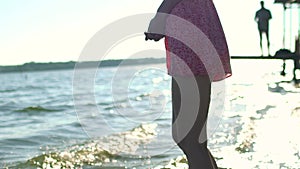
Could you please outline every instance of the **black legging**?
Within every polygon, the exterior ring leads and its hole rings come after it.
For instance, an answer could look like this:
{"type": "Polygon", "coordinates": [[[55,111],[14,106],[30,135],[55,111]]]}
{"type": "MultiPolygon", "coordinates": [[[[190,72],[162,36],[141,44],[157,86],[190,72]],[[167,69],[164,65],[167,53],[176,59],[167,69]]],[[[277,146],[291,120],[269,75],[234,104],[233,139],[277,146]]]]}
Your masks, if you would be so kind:
{"type": "Polygon", "coordinates": [[[196,76],[195,78],[189,77],[172,77],[172,110],[173,108],[172,131],[173,139],[177,144],[183,151],[187,157],[188,163],[190,169],[218,169],[217,165],[213,157],[210,152],[207,148],[207,140],[206,125],[210,100],[211,88],[211,84],[210,80],[208,76],[196,76]]]}

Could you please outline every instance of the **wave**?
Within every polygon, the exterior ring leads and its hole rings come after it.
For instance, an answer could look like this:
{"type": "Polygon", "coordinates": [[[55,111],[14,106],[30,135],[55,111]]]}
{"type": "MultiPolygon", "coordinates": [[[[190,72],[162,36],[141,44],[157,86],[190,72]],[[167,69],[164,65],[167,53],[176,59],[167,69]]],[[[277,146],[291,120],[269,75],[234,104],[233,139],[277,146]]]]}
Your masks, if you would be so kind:
{"type": "Polygon", "coordinates": [[[61,111],[59,110],[53,109],[49,109],[39,106],[31,106],[18,110],[15,111],[18,112],[26,112],[24,113],[29,112],[50,112],[61,111]]]}
{"type": "Polygon", "coordinates": [[[133,155],[137,152],[138,148],[147,143],[151,142],[156,135],[155,131],[157,126],[156,124],[143,124],[131,130],[96,139],[91,140],[83,143],[72,146],[62,151],[44,153],[28,160],[26,164],[22,164],[24,167],[29,165],[36,168],[80,168],[85,165],[94,166],[101,166],[110,162],[119,157],[123,154],[128,154],[133,155]]]}
{"type": "Polygon", "coordinates": [[[42,90],[40,89],[44,90],[46,88],[41,86],[27,85],[23,85],[25,86],[18,86],[18,87],[16,86],[15,88],[5,89],[0,90],[0,93],[8,93],[20,91],[24,91],[27,90],[25,91],[32,90],[42,90]]]}
{"type": "Polygon", "coordinates": [[[8,93],[18,91],[15,89],[8,89],[4,90],[0,90],[0,93],[8,93]]]}

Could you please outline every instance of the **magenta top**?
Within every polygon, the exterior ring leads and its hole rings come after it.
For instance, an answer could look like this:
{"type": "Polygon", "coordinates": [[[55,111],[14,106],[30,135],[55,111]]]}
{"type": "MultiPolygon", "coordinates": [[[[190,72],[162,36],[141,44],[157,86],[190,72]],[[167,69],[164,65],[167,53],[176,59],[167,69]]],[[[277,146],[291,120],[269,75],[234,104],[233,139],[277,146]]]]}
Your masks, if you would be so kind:
{"type": "Polygon", "coordinates": [[[230,57],[226,40],[218,15],[212,0],[181,0],[172,10],[166,21],[166,29],[165,31],[166,35],[165,42],[167,53],[167,63],[168,73],[172,76],[186,76],[209,75],[212,81],[217,81],[222,80],[231,75],[230,57]]]}

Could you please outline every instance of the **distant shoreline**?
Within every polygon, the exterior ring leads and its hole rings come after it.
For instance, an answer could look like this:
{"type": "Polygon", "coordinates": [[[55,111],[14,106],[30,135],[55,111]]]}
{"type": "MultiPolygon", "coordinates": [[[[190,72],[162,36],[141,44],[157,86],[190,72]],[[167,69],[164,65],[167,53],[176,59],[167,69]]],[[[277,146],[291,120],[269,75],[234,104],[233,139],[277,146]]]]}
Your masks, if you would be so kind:
{"type": "Polygon", "coordinates": [[[111,67],[120,66],[133,65],[154,64],[161,63],[165,63],[165,58],[144,58],[140,59],[123,59],[111,60],[95,61],[77,62],[73,61],[65,62],[54,62],[42,63],[32,62],[26,63],[22,65],[4,66],[0,66],[0,73],[19,72],[39,71],[52,70],[75,69],[74,68],[77,63],[80,63],[78,68],[91,68],[96,66],[94,65],[101,67],[111,67]]]}
{"type": "MultiPolygon", "coordinates": [[[[74,69],[76,64],[76,68],[93,68],[98,66],[99,67],[114,67],[118,66],[135,65],[141,65],[154,64],[165,63],[166,59],[164,58],[140,58],[138,59],[119,59],[113,60],[93,61],[77,62],[73,61],[65,62],[49,62],[45,63],[31,62],[20,65],[2,66],[0,66],[0,73],[21,72],[40,71],[55,70],[74,69]]],[[[231,59],[247,59],[245,60],[252,59],[258,59],[279,60],[283,58],[270,57],[264,56],[266,57],[258,56],[231,56],[231,59]]],[[[289,59],[291,58],[287,58],[285,59],[289,59]]]]}

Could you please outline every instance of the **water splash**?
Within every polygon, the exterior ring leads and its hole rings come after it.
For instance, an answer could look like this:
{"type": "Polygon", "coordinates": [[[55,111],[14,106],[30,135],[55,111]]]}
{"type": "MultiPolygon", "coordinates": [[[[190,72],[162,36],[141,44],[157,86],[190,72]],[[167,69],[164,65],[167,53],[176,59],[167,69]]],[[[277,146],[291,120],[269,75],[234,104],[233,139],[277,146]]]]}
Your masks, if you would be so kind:
{"type": "Polygon", "coordinates": [[[88,141],[80,145],[71,146],[71,147],[63,151],[51,152],[45,153],[28,160],[29,165],[37,167],[42,169],[59,168],[67,168],[74,169],[81,168],[86,165],[97,166],[101,166],[106,163],[113,161],[117,157],[123,154],[128,154],[135,155],[140,147],[150,142],[155,138],[156,134],[156,130],[157,124],[143,124],[131,130],[101,138],[88,141]]]}
{"type": "Polygon", "coordinates": [[[171,159],[167,165],[163,166],[158,166],[153,169],[188,169],[188,166],[186,156],[182,155],[184,156],[178,156],[177,158],[173,159],[171,159]]]}

